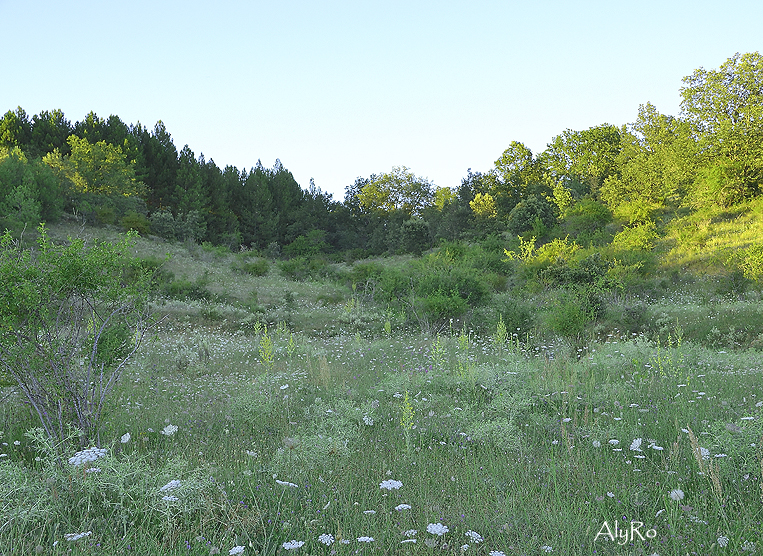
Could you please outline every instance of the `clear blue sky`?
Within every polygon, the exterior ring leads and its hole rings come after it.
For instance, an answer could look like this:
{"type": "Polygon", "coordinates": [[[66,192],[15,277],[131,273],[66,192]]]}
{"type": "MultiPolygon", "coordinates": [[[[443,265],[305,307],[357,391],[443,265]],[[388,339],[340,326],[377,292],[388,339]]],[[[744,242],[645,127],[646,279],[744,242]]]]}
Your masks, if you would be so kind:
{"type": "Polygon", "coordinates": [[[620,125],[634,121],[640,103],[652,102],[662,113],[679,114],[681,79],[699,67],[716,68],[736,52],[763,51],[763,4],[760,0],[690,1],[418,1],[227,1],[18,1],[0,0],[0,48],[3,52],[0,82],[0,114],[21,105],[30,115],[60,107],[73,123],[92,111],[105,118],[114,113],[127,123],[139,122],[151,129],[158,119],[164,121],[179,151],[185,144],[219,164],[248,168],[259,160],[271,167],[278,157],[304,188],[312,176],[318,186],[339,200],[356,177],[385,172],[400,164],[440,186],[457,187],[469,169],[487,171],[513,140],[522,141],[537,153],[565,129],[581,130],[604,123],[620,125]]]}

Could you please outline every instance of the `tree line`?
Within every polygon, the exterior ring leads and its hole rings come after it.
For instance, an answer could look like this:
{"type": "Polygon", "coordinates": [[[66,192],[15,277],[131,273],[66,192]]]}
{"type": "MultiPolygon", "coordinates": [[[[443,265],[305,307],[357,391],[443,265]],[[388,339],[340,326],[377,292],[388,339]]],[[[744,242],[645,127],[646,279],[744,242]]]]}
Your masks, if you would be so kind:
{"type": "Polygon", "coordinates": [[[534,153],[522,143],[514,140],[486,172],[468,172],[457,188],[439,187],[402,166],[385,173],[361,177],[346,187],[344,200],[338,202],[311,182],[303,189],[279,160],[269,169],[260,162],[246,171],[229,165],[222,169],[185,145],[179,152],[161,120],[150,130],[139,123],[127,125],[115,114],[104,120],[92,112],[73,125],[59,109],[30,116],[20,107],[7,112],[0,121],[0,227],[17,231],[70,213],[95,223],[120,225],[171,239],[197,241],[301,257],[322,252],[355,252],[358,256],[402,252],[420,253],[441,239],[452,240],[506,233],[546,237],[554,230],[568,231],[594,242],[603,225],[614,219],[631,226],[649,225],[661,211],[723,209],[759,196],[763,187],[763,57],[757,53],[736,54],[715,70],[698,69],[683,79],[681,113],[677,116],[662,114],[651,104],[640,105],[635,123],[618,126],[607,123],[578,131],[566,130],[553,138],[542,153],[534,153]]]}

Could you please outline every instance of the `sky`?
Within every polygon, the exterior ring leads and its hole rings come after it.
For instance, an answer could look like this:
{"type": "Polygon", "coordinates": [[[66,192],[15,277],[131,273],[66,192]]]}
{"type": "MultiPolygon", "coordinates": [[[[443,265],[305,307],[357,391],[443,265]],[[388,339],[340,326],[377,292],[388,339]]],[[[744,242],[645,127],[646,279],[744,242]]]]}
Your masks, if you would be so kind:
{"type": "Polygon", "coordinates": [[[513,140],[522,142],[538,154],[565,129],[580,130],[607,123],[621,125],[635,121],[639,105],[651,102],[660,112],[679,116],[681,79],[701,67],[716,68],[737,52],[763,51],[763,3],[758,0],[630,1],[541,0],[527,1],[402,1],[196,0],[70,1],[0,0],[0,50],[4,53],[0,78],[0,114],[20,106],[30,115],[59,108],[74,123],[92,111],[102,118],[115,114],[128,124],[140,123],[150,129],[161,119],[179,151],[185,145],[223,168],[229,164],[247,170],[259,161],[270,168],[278,157],[303,188],[311,181],[339,201],[356,178],[387,172],[400,165],[442,187],[457,187],[469,170],[487,172],[513,140]]]}

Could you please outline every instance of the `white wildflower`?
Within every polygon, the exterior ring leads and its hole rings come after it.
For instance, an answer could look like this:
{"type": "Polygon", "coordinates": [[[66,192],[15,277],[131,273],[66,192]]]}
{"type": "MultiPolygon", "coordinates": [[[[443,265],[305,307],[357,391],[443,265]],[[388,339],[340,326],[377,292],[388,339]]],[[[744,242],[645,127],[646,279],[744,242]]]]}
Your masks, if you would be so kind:
{"type": "Polygon", "coordinates": [[[120,441],[122,444],[126,444],[127,443],[131,440],[131,436],[129,432],[128,432],[121,436],[120,441]]]}
{"type": "Polygon", "coordinates": [[[161,492],[172,490],[180,486],[182,481],[178,480],[172,480],[166,484],[162,487],[160,489],[161,492]]]}
{"type": "Polygon", "coordinates": [[[70,465],[77,466],[94,461],[106,455],[107,450],[94,447],[74,453],[76,454],[68,460],[70,465]]]}
{"type": "Polygon", "coordinates": [[[394,510],[400,511],[407,510],[411,509],[411,506],[408,504],[400,504],[394,508],[396,509],[394,510]]]}
{"type": "Polygon", "coordinates": [[[380,483],[380,489],[386,489],[388,490],[399,489],[403,486],[402,482],[395,480],[386,480],[380,483]]]}
{"type": "Polygon", "coordinates": [[[373,537],[365,536],[360,536],[362,537],[358,537],[357,540],[358,542],[362,542],[369,543],[374,541],[373,537]]]}
{"type": "Polygon", "coordinates": [[[282,547],[287,550],[291,550],[299,548],[305,544],[305,542],[303,541],[291,540],[292,541],[283,542],[282,547]]]}
{"type": "Polygon", "coordinates": [[[229,556],[240,554],[244,552],[244,546],[238,545],[239,546],[235,546],[229,550],[229,556]]]}
{"type": "Polygon", "coordinates": [[[477,543],[481,543],[484,539],[480,534],[474,531],[470,530],[468,530],[465,534],[465,536],[469,538],[472,542],[477,543]]]}
{"type": "Polygon", "coordinates": [[[427,532],[440,536],[441,536],[448,532],[449,528],[445,525],[438,523],[431,523],[427,525],[427,532]]]}
{"type": "Polygon", "coordinates": [[[725,536],[720,536],[717,540],[718,545],[721,547],[725,547],[727,546],[729,542],[729,538],[725,536]]]}
{"type": "Polygon", "coordinates": [[[64,536],[65,540],[70,541],[75,541],[80,539],[81,538],[86,537],[92,535],[92,531],[86,531],[88,532],[77,533],[73,533],[65,534],[64,536]]]}
{"type": "Polygon", "coordinates": [[[278,480],[276,478],[276,483],[283,486],[288,486],[294,488],[298,488],[298,485],[290,482],[278,480]]]}
{"type": "Polygon", "coordinates": [[[630,450],[633,451],[641,451],[640,447],[642,442],[642,438],[637,438],[635,439],[634,439],[630,446],[630,450]]]}
{"type": "Polygon", "coordinates": [[[325,533],[323,533],[318,537],[318,541],[327,546],[329,546],[333,543],[335,539],[333,535],[325,533]]]}
{"type": "Polygon", "coordinates": [[[165,426],[163,430],[159,432],[162,433],[160,434],[170,437],[168,436],[173,436],[178,430],[178,426],[170,424],[166,426],[165,426]]]}
{"type": "Polygon", "coordinates": [[[678,501],[682,500],[685,496],[684,492],[680,489],[674,489],[670,491],[669,495],[672,500],[677,501],[678,501]]]}

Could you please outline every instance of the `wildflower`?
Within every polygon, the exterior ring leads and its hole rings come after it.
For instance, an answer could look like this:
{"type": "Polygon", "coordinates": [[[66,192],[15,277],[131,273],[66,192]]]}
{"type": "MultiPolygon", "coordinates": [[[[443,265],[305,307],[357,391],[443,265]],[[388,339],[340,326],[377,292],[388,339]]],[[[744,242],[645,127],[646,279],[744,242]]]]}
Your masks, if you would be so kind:
{"type": "Polygon", "coordinates": [[[64,536],[65,540],[70,541],[75,541],[80,539],[81,538],[86,537],[92,535],[92,531],[86,531],[88,532],[77,533],[73,533],[65,534],[64,536]]]}
{"type": "Polygon", "coordinates": [[[630,450],[635,451],[641,451],[640,445],[641,447],[642,440],[641,438],[637,438],[635,439],[634,439],[630,446],[630,450]]]}
{"type": "Polygon", "coordinates": [[[480,534],[474,531],[470,530],[468,530],[465,534],[466,537],[470,538],[472,542],[477,543],[481,543],[484,539],[480,534]]]}
{"type": "Polygon", "coordinates": [[[374,541],[373,537],[363,536],[359,537],[357,539],[358,542],[362,542],[369,543],[374,541]]]}
{"type": "Polygon", "coordinates": [[[410,508],[412,507],[408,504],[401,504],[397,506],[396,505],[395,510],[400,511],[412,509],[410,508]]]}
{"type": "Polygon", "coordinates": [[[386,480],[381,483],[380,484],[380,489],[386,489],[388,490],[399,489],[403,486],[402,482],[395,480],[386,480]]]}
{"type": "Polygon", "coordinates": [[[671,499],[675,501],[679,501],[683,499],[685,495],[684,496],[684,492],[680,489],[674,489],[670,491],[669,495],[671,499]]]}
{"type": "Polygon", "coordinates": [[[608,441],[609,444],[615,446],[619,444],[619,440],[615,439],[612,439],[608,441]]]}
{"type": "Polygon", "coordinates": [[[553,548],[552,547],[547,545],[544,545],[540,547],[540,550],[548,553],[552,552],[553,548]]]}
{"type": "Polygon", "coordinates": [[[502,551],[490,551],[489,554],[489,556],[506,556],[506,554],[502,551]]]}
{"type": "Polygon", "coordinates": [[[276,483],[283,486],[288,486],[294,488],[298,488],[298,485],[290,482],[285,481],[281,481],[276,479],[276,483]]]}
{"type": "Polygon", "coordinates": [[[465,544],[461,546],[460,549],[462,552],[466,552],[470,546],[469,544],[465,544]]]}
{"type": "Polygon", "coordinates": [[[333,543],[335,539],[333,535],[325,533],[323,534],[322,534],[318,537],[318,541],[327,546],[329,546],[333,543]]]}
{"type": "Polygon", "coordinates": [[[92,468],[88,468],[85,472],[89,474],[101,472],[101,468],[97,467],[93,467],[92,468]]]}
{"type": "Polygon", "coordinates": [[[169,424],[171,425],[166,425],[162,431],[160,431],[161,434],[169,437],[170,436],[174,435],[178,430],[178,426],[169,424]]]}
{"type": "Polygon", "coordinates": [[[97,460],[97,459],[106,455],[106,449],[101,449],[94,447],[74,453],[76,454],[68,460],[71,465],[77,466],[97,460]]]}
{"type": "Polygon", "coordinates": [[[128,443],[131,439],[131,436],[129,432],[127,432],[120,438],[120,442],[123,444],[124,444],[128,443]]]}
{"type": "Polygon", "coordinates": [[[285,384],[281,386],[280,385],[280,390],[284,390],[288,388],[289,386],[289,384],[285,384]]]}
{"type": "Polygon", "coordinates": [[[614,498],[615,497],[614,493],[610,492],[607,492],[607,496],[611,498],[614,498]]]}
{"type": "Polygon", "coordinates": [[[299,548],[305,544],[304,541],[290,540],[292,541],[283,542],[282,547],[287,550],[291,550],[299,548]]]}
{"type": "Polygon", "coordinates": [[[16,446],[20,446],[21,442],[19,440],[15,440],[17,441],[14,441],[14,445],[16,446]]]}
{"type": "Polygon", "coordinates": [[[563,421],[561,422],[565,423],[570,422],[572,419],[568,417],[561,420],[563,421]]]}
{"type": "Polygon", "coordinates": [[[414,545],[417,541],[418,540],[414,538],[410,538],[401,541],[401,544],[408,543],[414,543],[414,545]]]}
{"type": "Polygon", "coordinates": [[[403,535],[407,537],[413,537],[417,535],[417,530],[413,529],[411,529],[404,532],[403,535]]]}
{"type": "Polygon", "coordinates": [[[175,489],[181,485],[181,481],[177,480],[172,480],[159,489],[162,492],[175,489]]]}
{"type": "Polygon", "coordinates": [[[364,415],[363,418],[363,422],[368,426],[373,426],[374,422],[374,420],[368,415],[364,415]]]}
{"type": "Polygon", "coordinates": [[[179,500],[178,497],[174,496],[166,495],[162,497],[162,500],[170,502],[175,502],[179,500]]]}
{"type": "Polygon", "coordinates": [[[441,536],[449,531],[449,528],[445,525],[438,523],[431,523],[427,525],[427,532],[440,536],[441,536]]]}
{"type": "Polygon", "coordinates": [[[593,447],[596,448],[600,448],[601,446],[601,442],[597,440],[594,440],[592,443],[593,447]]]}
{"type": "Polygon", "coordinates": [[[699,447],[700,452],[703,459],[707,460],[710,459],[710,452],[708,449],[701,447],[699,447]]]}
{"type": "Polygon", "coordinates": [[[718,545],[721,547],[725,547],[727,546],[729,542],[729,538],[725,536],[720,536],[717,540],[718,545]]]}
{"type": "Polygon", "coordinates": [[[374,510],[366,510],[362,512],[367,515],[375,515],[376,513],[376,511],[374,510]]]}
{"type": "Polygon", "coordinates": [[[239,546],[235,546],[229,550],[229,555],[231,556],[243,553],[244,551],[244,546],[238,545],[239,546]]]}

